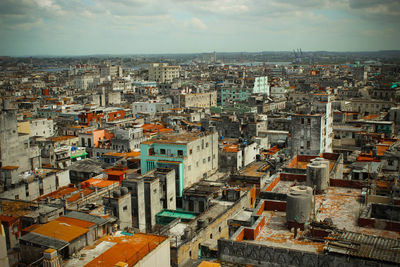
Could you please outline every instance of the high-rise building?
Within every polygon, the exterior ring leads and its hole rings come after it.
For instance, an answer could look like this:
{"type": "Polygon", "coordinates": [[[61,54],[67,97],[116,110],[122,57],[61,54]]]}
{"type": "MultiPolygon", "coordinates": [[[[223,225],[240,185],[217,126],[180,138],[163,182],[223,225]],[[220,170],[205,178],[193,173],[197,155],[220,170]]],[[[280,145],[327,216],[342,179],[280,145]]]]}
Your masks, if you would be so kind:
{"type": "Polygon", "coordinates": [[[28,171],[33,169],[32,164],[30,157],[29,135],[19,135],[17,127],[16,110],[10,107],[9,101],[4,100],[3,104],[3,108],[0,114],[0,167],[11,166],[18,166],[18,172],[28,171]]]}
{"type": "Polygon", "coordinates": [[[332,152],[333,125],[333,118],[331,104],[331,96],[327,94],[314,94],[313,97],[312,106],[308,113],[300,114],[295,114],[292,116],[291,127],[291,149],[292,155],[318,155],[324,152],[332,152]]]}

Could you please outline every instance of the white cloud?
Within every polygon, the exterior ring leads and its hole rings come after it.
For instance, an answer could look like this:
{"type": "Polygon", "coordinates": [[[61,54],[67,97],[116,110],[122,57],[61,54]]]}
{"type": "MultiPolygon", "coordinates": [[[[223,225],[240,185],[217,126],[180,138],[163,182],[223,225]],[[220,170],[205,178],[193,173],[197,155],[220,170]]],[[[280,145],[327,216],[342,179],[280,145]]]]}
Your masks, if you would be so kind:
{"type": "Polygon", "coordinates": [[[206,30],[207,28],[207,26],[203,21],[196,17],[194,17],[189,21],[185,21],[184,24],[185,27],[190,27],[196,29],[202,30],[206,30]]]}

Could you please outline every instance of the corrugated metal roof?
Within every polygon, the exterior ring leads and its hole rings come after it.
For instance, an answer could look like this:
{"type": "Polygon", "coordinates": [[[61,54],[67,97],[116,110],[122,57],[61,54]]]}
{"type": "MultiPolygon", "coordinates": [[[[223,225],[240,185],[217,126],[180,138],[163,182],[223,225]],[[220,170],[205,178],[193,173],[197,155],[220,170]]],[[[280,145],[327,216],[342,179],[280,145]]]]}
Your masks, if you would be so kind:
{"type": "Polygon", "coordinates": [[[67,246],[69,243],[62,240],[57,239],[42,235],[32,232],[26,234],[19,238],[20,242],[28,242],[42,247],[42,246],[59,250],[67,246]]]}
{"type": "Polygon", "coordinates": [[[86,221],[95,223],[96,224],[101,226],[108,222],[108,220],[101,217],[88,214],[82,212],[72,211],[67,214],[63,216],[68,217],[86,221]]]}
{"type": "Polygon", "coordinates": [[[97,224],[94,224],[96,223],[86,221],[73,218],[69,217],[62,216],[62,217],[57,218],[56,221],[57,221],[68,224],[84,228],[89,229],[97,224]]]}
{"type": "Polygon", "coordinates": [[[57,239],[67,241],[65,242],[70,242],[76,239],[85,234],[89,231],[88,229],[84,228],[58,221],[52,221],[50,222],[45,224],[33,230],[32,231],[32,232],[57,239]]]}
{"type": "Polygon", "coordinates": [[[382,237],[347,231],[335,232],[330,235],[325,245],[324,250],[329,252],[342,254],[387,262],[400,264],[400,240],[382,237]]]}

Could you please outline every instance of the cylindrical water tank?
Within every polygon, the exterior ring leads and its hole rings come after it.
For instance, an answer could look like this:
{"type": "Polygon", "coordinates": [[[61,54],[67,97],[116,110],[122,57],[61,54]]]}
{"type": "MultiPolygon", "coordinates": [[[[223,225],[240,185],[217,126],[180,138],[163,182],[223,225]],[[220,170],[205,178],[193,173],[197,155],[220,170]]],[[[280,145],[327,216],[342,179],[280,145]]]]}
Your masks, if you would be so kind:
{"type": "Polygon", "coordinates": [[[293,222],[302,224],[307,222],[311,214],[313,206],[313,199],[312,188],[305,186],[292,186],[287,195],[287,203],[286,212],[287,222],[293,222]]]}
{"type": "Polygon", "coordinates": [[[186,240],[190,240],[192,237],[192,230],[188,225],[184,230],[184,239],[186,240]]]}
{"type": "Polygon", "coordinates": [[[125,195],[129,193],[129,191],[127,187],[121,187],[121,195],[125,195]]]}
{"type": "Polygon", "coordinates": [[[322,158],[319,157],[314,159],[313,158],[312,162],[318,162],[324,164],[325,164],[326,168],[326,177],[330,178],[329,177],[330,168],[330,164],[329,160],[322,158]]]}
{"type": "Polygon", "coordinates": [[[113,196],[114,198],[118,198],[121,197],[121,193],[120,190],[115,190],[117,191],[113,191],[113,196]]]}
{"type": "Polygon", "coordinates": [[[312,162],[307,165],[307,174],[306,185],[309,186],[313,188],[315,187],[317,192],[321,192],[324,191],[328,188],[329,180],[329,161],[324,160],[314,159],[312,162]]]}

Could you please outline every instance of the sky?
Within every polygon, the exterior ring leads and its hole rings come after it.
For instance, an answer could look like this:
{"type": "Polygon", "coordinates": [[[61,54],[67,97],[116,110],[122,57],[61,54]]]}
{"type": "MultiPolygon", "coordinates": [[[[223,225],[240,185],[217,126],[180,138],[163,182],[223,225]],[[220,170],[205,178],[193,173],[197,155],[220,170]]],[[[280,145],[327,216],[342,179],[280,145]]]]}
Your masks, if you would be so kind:
{"type": "Polygon", "coordinates": [[[0,0],[0,56],[70,55],[174,53],[225,52],[289,51],[299,47],[304,51],[368,51],[400,49],[400,0],[79,0],[0,0]]]}

